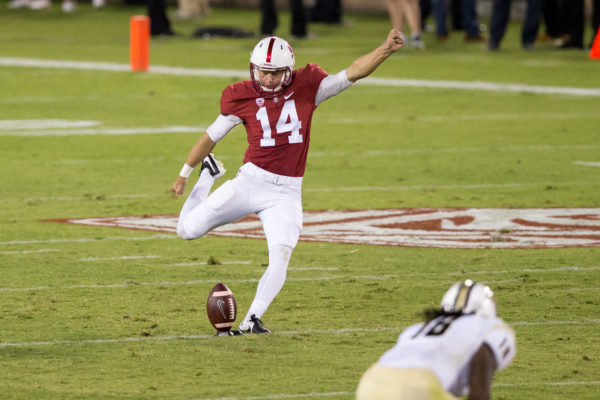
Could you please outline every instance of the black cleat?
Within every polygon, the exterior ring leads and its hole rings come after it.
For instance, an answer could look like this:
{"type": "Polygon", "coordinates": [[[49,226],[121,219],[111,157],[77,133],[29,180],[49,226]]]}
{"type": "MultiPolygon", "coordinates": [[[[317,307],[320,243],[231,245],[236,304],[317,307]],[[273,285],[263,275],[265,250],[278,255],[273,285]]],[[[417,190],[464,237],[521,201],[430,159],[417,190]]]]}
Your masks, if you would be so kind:
{"type": "Polygon", "coordinates": [[[212,153],[205,157],[201,167],[200,174],[207,168],[210,174],[210,175],[216,179],[224,175],[226,171],[222,162],[215,159],[212,153]]]}
{"type": "Polygon", "coordinates": [[[261,334],[267,333],[271,333],[271,331],[263,326],[262,321],[258,318],[256,318],[255,314],[252,314],[250,321],[244,321],[240,326],[240,331],[244,333],[261,334]]]}

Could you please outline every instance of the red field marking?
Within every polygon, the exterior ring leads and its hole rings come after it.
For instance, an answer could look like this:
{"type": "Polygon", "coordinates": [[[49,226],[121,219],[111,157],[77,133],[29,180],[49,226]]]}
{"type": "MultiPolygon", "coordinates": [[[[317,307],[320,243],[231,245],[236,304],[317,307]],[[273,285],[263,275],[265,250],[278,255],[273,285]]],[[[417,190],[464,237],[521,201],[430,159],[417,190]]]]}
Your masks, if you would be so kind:
{"type": "MultiPolygon", "coordinates": [[[[338,210],[304,211],[304,226],[300,241],[415,247],[463,248],[543,248],[600,246],[600,208],[487,209],[445,208],[435,209],[424,208],[420,209],[338,210]]],[[[113,227],[160,232],[175,233],[177,215],[144,215],[143,216],[67,219],[56,219],[47,221],[93,226],[113,227]]],[[[265,238],[258,216],[253,215],[215,229],[208,235],[247,238],[265,238]]]]}

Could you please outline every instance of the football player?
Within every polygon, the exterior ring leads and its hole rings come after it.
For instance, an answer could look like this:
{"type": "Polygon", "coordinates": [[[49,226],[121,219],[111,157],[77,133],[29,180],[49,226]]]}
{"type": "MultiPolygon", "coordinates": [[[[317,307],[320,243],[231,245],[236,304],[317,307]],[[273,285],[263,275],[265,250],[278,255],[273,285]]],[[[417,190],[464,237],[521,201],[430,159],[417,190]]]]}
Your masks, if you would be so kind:
{"type": "Polygon", "coordinates": [[[495,299],[491,290],[488,286],[468,280],[452,285],[442,298],[440,310],[425,310],[425,321],[411,326],[401,333],[395,346],[383,354],[376,363],[365,372],[360,381],[356,393],[356,400],[400,400],[404,399],[419,400],[448,400],[467,395],[469,400],[491,399],[491,385],[495,371],[505,368],[512,362],[515,354],[515,339],[513,331],[497,316],[495,299]]]}
{"type": "Polygon", "coordinates": [[[369,75],[385,60],[404,44],[400,31],[391,30],[384,43],[369,53],[358,58],[346,69],[331,76],[316,64],[309,64],[294,71],[295,58],[293,50],[286,41],[278,37],[268,37],[260,40],[250,55],[250,80],[230,84],[223,90],[221,98],[221,113],[189,151],[187,160],[171,188],[176,195],[182,195],[193,168],[201,164],[200,177],[183,205],[177,224],[177,235],[186,240],[199,238],[214,228],[254,213],[259,216],[265,233],[269,252],[269,265],[258,284],[255,297],[240,327],[241,331],[249,333],[270,333],[260,319],[284,284],[290,256],[298,241],[302,225],[301,188],[309,145],[312,115],[316,108],[327,99],[338,94],[360,79],[369,75]],[[210,190],[215,180],[225,173],[223,166],[211,153],[216,144],[221,140],[238,124],[243,124],[246,130],[248,145],[242,164],[235,178],[227,181],[209,195],[210,190]]]}

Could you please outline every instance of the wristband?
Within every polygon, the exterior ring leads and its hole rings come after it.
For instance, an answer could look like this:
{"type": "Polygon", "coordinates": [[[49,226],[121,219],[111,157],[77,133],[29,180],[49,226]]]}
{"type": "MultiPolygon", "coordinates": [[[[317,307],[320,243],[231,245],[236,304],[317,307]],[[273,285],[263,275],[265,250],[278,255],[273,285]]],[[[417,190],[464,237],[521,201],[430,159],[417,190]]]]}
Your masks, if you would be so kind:
{"type": "Polygon", "coordinates": [[[188,178],[193,170],[193,167],[192,167],[186,163],[185,163],[182,168],[179,174],[181,176],[185,178],[188,178]]]}

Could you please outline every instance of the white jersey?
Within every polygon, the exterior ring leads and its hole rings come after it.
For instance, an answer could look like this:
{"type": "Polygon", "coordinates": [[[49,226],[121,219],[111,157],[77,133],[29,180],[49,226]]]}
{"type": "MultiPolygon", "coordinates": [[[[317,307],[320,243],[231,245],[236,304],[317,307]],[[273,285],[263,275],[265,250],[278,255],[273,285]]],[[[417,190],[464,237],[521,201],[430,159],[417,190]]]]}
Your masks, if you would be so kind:
{"type": "Polygon", "coordinates": [[[468,394],[469,382],[469,367],[470,361],[482,344],[487,344],[491,349],[496,361],[497,371],[510,364],[515,354],[515,341],[514,332],[499,318],[488,318],[476,315],[464,315],[462,316],[441,316],[434,319],[427,324],[421,323],[411,326],[401,333],[395,346],[382,355],[378,362],[382,366],[401,369],[414,368],[424,368],[433,371],[438,378],[444,390],[457,396],[463,396],[468,394]]]}

